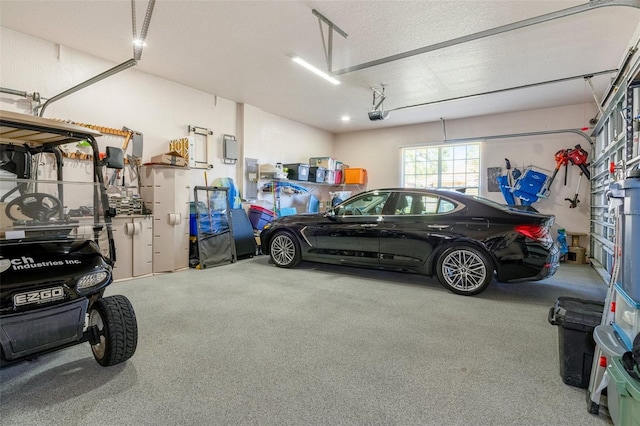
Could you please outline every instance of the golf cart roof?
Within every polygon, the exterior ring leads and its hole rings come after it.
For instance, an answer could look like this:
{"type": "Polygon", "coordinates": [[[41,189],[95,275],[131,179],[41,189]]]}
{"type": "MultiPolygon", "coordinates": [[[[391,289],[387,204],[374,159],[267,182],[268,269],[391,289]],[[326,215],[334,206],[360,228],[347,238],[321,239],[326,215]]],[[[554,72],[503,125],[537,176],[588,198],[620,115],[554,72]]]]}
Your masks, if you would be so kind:
{"type": "Polygon", "coordinates": [[[99,132],[92,129],[60,121],[54,120],[8,111],[0,110],[0,143],[5,144],[29,145],[31,147],[50,145],[55,145],[95,138],[103,135],[99,132]]]}

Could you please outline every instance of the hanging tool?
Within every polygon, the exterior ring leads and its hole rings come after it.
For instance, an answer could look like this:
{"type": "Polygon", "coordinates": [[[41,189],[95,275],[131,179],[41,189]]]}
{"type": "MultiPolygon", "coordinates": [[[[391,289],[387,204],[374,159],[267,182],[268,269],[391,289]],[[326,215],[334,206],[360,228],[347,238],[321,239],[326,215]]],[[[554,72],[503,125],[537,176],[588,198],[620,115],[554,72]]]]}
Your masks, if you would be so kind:
{"type": "Polygon", "coordinates": [[[508,158],[505,158],[506,167],[507,171],[508,182],[510,187],[513,187],[513,182],[514,184],[513,177],[513,176],[511,172],[511,164],[508,158]]]}
{"type": "Polygon", "coordinates": [[[566,201],[569,201],[570,205],[569,207],[572,208],[576,208],[578,205],[580,201],[578,198],[579,191],[581,182],[583,175],[582,171],[579,176],[576,192],[573,198],[565,198],[566,201]]]}
{"type": "Polygon", "coordinates": [[[549,190],[560,168],[564,165],[565,167],[565,185],[566,183],[566,170],[569,162],[573,165],[577,165],[580,169],[582,174],[588,179],[590,179],[590,174],[587,161],[588,154],[578,143],[574,148],[566,149],[562,149],[556,152],[555,156],[556,166],[552,175],[545,184],[541,193],[547,193],[549,190]]]}
{"type": "Polygon", "coordinates": [[[546,194],[549,190],[559,170],[563,165],[567,165],[569,161],[566,148],[561,150],[557,151],[554,158],[555,158],[556,164],[554,171],[550,178],[546,181],[545,185],[541,191],[541,193],[546,194]]]}
{"type": "Polygon", "coordinates": [[[568,150],[566,155],[568,159],[573,165],[577,165],[581,170],[588,180],[590,179],[590,174],[587,161],[588,154],[585,150],[581,148],[580,144],[578,144],[572,149],[568,150]]]}
{"type": "Polygon", "coordinates": [[[512,192],[513,188],[513,178],[510,171],[511,166],[509,160],[505,158],[507,170],[506,174],[504,175],[497,176],[497,180],[498,186],[504,197],[507,205],[516,205],[515,197],[512,192]]]}
{"type": "MultiPolygon", "coordinates": [[[[515,183],[515,179],[511,164],[509,159],[505,157],[505,163],[507,171],[506,176],[507,174],[507,180],[509,187],[509,191],[513,191],[513,188],[515,183]]],[[[511,196],[510,198],[509,196],[508,204],[513,205],[518,205],[520,200],[516,197],[511,196]]]]}

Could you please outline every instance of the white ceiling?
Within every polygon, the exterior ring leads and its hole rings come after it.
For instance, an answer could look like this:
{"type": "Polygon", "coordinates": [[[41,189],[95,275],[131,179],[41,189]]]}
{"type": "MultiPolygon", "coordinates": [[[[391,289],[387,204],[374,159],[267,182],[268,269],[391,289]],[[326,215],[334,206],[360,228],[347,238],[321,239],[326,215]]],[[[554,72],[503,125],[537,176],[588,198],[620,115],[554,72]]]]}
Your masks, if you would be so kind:
{"type": "MultiPolygon", "coordinates": [[[[334,32],[332,71],[338,70],[586,3],[582,1],[503,0],[499,1],[179,1],[157,0],[138,69],[237,102],[247,103],[269,112],[336,133],[374,128],[580,103],[594,100],[584,78],[444,102],[450,99],[616,69],[624,58],[640,21],[640,9],[620,6],[600,8],[340,75],[341,85],[332,85],[291,62],[290,57],[298,55],[320,68],[327,69],[318,19],[311,11],[315,9],[348,34],[346,39],[334,32]],[[372,87],[387,83],[385,109],[392,111],[388,120],[371,122],[366,113],[372,108],[372,87]],[[341,122],[343,114],[351,117],[351,122],[341,122]]],[[[131,1],[17,1],[1,0],[0,5],[0,25],[119,63],[132,57],[131,1]]],[[[597,95],[602,96],[611,82],[612,73],[592,77],[597,95]]],[[[148,1],[136,0],[137,32],[141,29],[148,1]]],[[[328,29],[323,23],[325,41],[328,29]]]]}

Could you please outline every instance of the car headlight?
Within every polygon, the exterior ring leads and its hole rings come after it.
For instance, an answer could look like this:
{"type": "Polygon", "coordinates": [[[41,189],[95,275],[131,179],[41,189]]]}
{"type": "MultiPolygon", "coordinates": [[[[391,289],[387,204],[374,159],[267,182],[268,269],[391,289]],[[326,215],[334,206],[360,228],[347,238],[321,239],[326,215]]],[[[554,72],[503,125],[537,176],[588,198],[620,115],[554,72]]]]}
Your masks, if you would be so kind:
{"type": "Polygon", "coordinates": [[[79,290],[88,288],[96,286],[101,284],[107,279],[108,275],[104,270],[99,272],[91,273],[83,276],[78,280],[77,289],[79,290]]]}

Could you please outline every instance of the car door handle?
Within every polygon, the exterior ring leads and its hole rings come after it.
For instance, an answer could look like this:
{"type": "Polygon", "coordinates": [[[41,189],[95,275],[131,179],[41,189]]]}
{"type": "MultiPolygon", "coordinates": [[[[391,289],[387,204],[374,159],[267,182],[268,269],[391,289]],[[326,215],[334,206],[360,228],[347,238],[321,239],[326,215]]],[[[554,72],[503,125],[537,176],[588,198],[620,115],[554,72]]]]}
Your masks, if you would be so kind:
{"type": "Polygon", "coordinates": [[[441,225],[433,224],[431,225],[427,225],[428,228],[437,229],[444,229],[449,228],[449,225],[441,225]]]}
{"type": "Polygon", "coordinates": [[[379,225],[377,224],[362,224],[360,225],[361,227],[370,228],[376,227],[379,225]]]}

